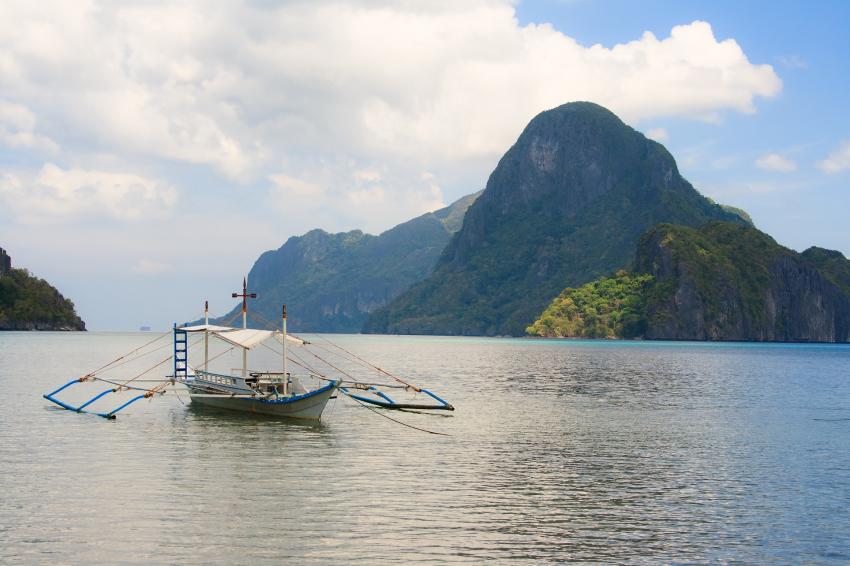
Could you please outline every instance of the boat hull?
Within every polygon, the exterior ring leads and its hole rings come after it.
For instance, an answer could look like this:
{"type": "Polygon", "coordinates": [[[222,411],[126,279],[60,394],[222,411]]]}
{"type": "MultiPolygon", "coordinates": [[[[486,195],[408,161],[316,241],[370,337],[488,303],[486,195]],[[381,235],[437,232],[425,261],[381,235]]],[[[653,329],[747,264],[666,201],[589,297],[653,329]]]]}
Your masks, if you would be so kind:
{"type": "Polygon", "coordinates": [[[229,410],[303,420],[319,420],[326,405],[337,389],[337,384],[331,384],[317,390],[291,398],[278,400],[243,397],[235,397],[227,395],[213,395],[190,389],[190,397],[193,403],[229,410]]]}

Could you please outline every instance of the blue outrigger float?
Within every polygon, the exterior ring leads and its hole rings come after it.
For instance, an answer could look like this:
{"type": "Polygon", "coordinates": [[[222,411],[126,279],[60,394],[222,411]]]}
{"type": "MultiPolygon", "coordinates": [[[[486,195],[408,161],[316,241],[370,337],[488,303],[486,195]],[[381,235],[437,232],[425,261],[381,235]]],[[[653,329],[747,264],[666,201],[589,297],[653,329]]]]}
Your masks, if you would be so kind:
{"type": "MultiPolygon", "coordinates": [[[[453,406],[429,390],[417,387],[368,362],[324,338],[344,360],[392,378],[397,384],[365,383],[313,351],[307,352],[339,375],[333,378],[314,368],[301,357],[290,357],[289,345],[306,347],[310,343],[287,333],[286,305],[283,305],[280,331],[247,328],[247,299],[257,296],[247,291],[247,281],[243,280],[242,293],[231,296],[242,298],[242,328],[209,324],[208,302],[204,310],[204,324],[178,327],[175,323],[171,333],[166,333],[84,376],[70,381],[42,397],[71,412],[90,414],[113,420],[117,413],[140,400],[166,394],[167,386],[185,385],[193,403],[224,409],[303,420],[319,420],[325,407],[338,391],[359,403],[391,410],[454,411],[453,406]],[[134,377],[123,381],[106,379],[99,374],[150,354],[157,350],[140,353],[168,334],[172,335],[173,351],[168,357],[134,377]],[[267,346],[266,341],[276,341],[282,346],[280,371],[260,371],[248,369],[248,351],[259,345],[267,346]],[[242,366],[228,374],[210,371],[210,362],[222,354],[210,357],[210,339],[220,340],[227,348],[223,354],[238,348],[242,350],[242,366]],[[58,394],[75,385],[88,381],[103,381],[111,386],[78,405],[57,398],[58,394]],[[168,361],[173,361],[173,373],[158,380],[153,387],[139,387],[139,378],[168,361]],[[97,402],[111,394],[131,392],[136,394],[112,410],[102,411],[93,409],[97,402]],[[203,363],[192,367],[189,358],[189,335],[203,335],[203,363]],[[394,388],[428,396],[433,402],[397,401],[379,388],[394,388]],[[308,371],[300,375],[289,372],[290,361],[308,371]]],[[[200,337],[193,345],[200,344],[200,337]]]]}
{"type": "Polygon", "coordinates": [[[76,407],[68,404],[56,398],[55,395],[68,388],[77,384],[94,378],[90,376],[72,380],[54,391],[43,395],[44,398],[54,403],[67,410],[79,413],[93,414],[108,419],[115,419],[116,413],[139,400],[152,397],[156,393],[146,389],[143,394],[136,395],[113,410],[106,412],[87,411],[85,408],[109,394],[118,392],[118,388],[111,388],[101,392],[92,398],[76,407]]]}
{"type": "Polygon", "coordinates": [[[372,385],[365,386],[361,384],[356,384],[353,386],[346,386],[340,387],[340,391],[351,398],[373,405],[388,409],[397,410],[441,410],[454,411],[454,407],[446,401],[430,391],[426,389],[416,388],[412,386],[407,386],[417,392],[421,392],[437,401],[437,404],[429,403],[396,402],[385,393],[376,387],[372,385]],[[374,394],[377,398],[351,392],[352,389],[359,391],[364,391],[374,394]]]}

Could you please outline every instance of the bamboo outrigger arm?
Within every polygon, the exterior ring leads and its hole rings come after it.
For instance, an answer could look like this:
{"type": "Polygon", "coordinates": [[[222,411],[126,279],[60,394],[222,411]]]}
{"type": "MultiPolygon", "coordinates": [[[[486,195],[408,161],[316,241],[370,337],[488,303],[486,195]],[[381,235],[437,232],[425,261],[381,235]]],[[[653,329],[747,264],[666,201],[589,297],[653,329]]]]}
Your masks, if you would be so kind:
{"type": "Polygon", "coordinates": [[[347,387],[340,387],[340,391],[352,398],[367,403],[389,409],[428,410],[442,410],[455,411],[454,407],[446,401],[426,389],[419,389],[419,391],[426,394],[437,401],[440,404],[410,403],[397,403],[386,394],[373,386],[366,389],[373,392],[382,399],[371,398],[349,392],[347,387]]]}
{"type": "Polygon", "coordinates": [[[70,381],[61,387],[50,393],[42,395],[44,398],[67,410],[79,413],[91,414],[108,419],[116,419],[115,414],[138,400],[151,397],[154,393],[149,391],[132,398],[112,411],[102,413],[83,410],[88,406],[103,397],[111,393],[117,392],[120,388],[114,388],[103,391],[80,405],[75,407],[55,398],[55,395],[75,384],[85,381],[88,378],[81,378],[70,381]]]}

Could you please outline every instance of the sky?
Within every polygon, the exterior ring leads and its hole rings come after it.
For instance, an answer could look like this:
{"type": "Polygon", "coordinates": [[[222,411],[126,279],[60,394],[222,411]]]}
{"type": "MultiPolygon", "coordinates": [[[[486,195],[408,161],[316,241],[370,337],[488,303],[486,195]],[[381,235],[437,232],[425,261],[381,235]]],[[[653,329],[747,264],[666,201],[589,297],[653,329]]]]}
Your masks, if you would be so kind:
{"type": "Polygon", "coordinates": [[[90,330],[133,330],[145,324],[159,329],[200,316],[205,298],[216,315],[233,306],[231,296],[259,254],[311,229],[379,232],[483,188],[498,160],[536,113],[576,99],[596,101],[671,150],[683,175],[706,196],[747,210],[759,228],[798,252],[814,244],[850,254],[850,165],[850,2],[595,0],[366,1],[84,2],[5,2],[0,5],[0,244],[18,265],[51,282],[73,301],[90,330]]]}

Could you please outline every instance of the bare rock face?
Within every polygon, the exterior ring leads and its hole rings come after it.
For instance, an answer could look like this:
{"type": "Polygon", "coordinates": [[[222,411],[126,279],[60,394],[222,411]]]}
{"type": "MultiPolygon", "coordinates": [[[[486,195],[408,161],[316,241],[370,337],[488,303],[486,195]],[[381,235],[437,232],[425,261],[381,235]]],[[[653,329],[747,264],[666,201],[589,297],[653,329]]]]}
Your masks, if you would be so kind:
{"type": "Polygon", "coordinates": [[[850,335],[850,298],[835,285],[826,279],[822,273],[795,254],[779,258],[771,268],[771,283],[766,294],[767,326],[765,330],[767,339],[781,341],[832,342],[847,342],[850,335]]]}
{"type": "Polygon", "coordinates": [[[653,275],[656,280],[648,301],[646,339],[823,342],[847,342],[850,338],[850,295],[835,283],[805,255],[780,246],[769,236],[750,227],[720,222],[706,225],[697,230],[679,226],[663,225],[656,227],[643,237],[639,246],[635,270],[653,275]]]}
{"type": "Polygon", "coordinates": [[[0,276],[7,274],[11,271],[11,258],[4,249],[0,248],[0,276]]]}

